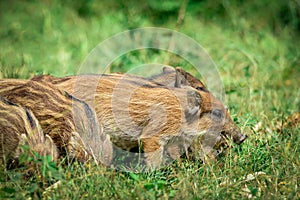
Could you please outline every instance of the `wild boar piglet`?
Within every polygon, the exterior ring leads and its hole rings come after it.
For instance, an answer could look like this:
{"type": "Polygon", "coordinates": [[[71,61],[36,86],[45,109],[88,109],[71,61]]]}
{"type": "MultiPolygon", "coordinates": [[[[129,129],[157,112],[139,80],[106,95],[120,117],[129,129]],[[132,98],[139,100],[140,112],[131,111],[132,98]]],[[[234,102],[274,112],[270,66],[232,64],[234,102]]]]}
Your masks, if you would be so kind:
{"type": "Polygon", "coordinates": [[[36,77],[35,80],[47,80],[54,84],[58,87],[69,92],[76,97],[87,102],[96,112],[99,123],[103,125],[103,129],[104,133],[109,134],[114,145],[124,150],[131,151],[135,149],[142,149],[146,158],[147,165],[156,167],[164,163],[166,157],[170,157],[174,159],[185,153],[193,152],[197,154],[202,158],[206,155],[218,155],[215,151],[215,146],[226,146],[225,138],[232,138],[235,143],[241,144],[246,138],[232,120],[227,110],[224,106],[206,87],[202,82],[181,68],[164,67],[162,74],[149,78],[145,78],[138,76],[118,73],[98,75],[87,75],[73,76],[62,78],[58,78],[46,76],[36,77]]]}
{"type": "Polygon", "coordinates": [[[22,146],[24,145],[28,146],[31,153],[35,152],[42,156],[51,156],[52,160],[55,161],[57,160],[58,154],[56,146],[48,135],[44,136],[42,129],[40,126],[39,122],[31,111],[21,106],[15,104],[0,96],[0,162],[8,164],[10,163],[17,164],[19,155],[25,152],[22,146]]]}
{"type": "MultiPolygon", "coordinates": [[[[6,90],[4,86],[0,91],[0,95],[12,102],[18,104],[31,110],[38,120],[45,134],[51,137],[58,149],[60,157],[64,157],[67,156],[69,161],[75,159],[81,162],[85,162],[89,160],[94,159],[98,162],[110,163],[112,152],[111,145],[104,143],[107,139],[105,135],[102,134],[101,129],[97,122],[95,113],[90,108],[87,103],[74,97],[66,92],[60,90],[52,84],[44,82],[39,82],[30,80],[22,83],[18,81],[18,85],[8,90],[6,90]],[[104,150],[107,153],[103,153],[104,150]]],[[[12,85],[13,80],[1,80],[0,85],[8,84],[12,85]]]]}

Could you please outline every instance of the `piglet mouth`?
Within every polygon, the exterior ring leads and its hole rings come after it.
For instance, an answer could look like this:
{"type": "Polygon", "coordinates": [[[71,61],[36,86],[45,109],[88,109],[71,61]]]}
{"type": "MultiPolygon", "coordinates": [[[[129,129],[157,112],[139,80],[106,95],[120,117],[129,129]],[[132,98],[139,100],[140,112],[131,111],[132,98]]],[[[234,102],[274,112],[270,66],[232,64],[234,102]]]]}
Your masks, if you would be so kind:
{"type": "MultiPolygon", "coordinates": [[[[243,143],[247,138],[248,136],[243,134],[239,132],[234,132],[232,136],[233,142],[239,145],[243,143]]],[[[228,134],[229,136],[230,134],[224,132],[221,132],[221,135],[225,136],[226,138],[228,134]]]]}
{"type": "Polygon", "coordinates": [[[233,142],[237,143],[239,145],[243,143],[247,138],[249,136],[245,135],[241,134],[243,135],[237,140],[233,142]]]}
{"type": "Polygon", "coordinates": [[[233,139],[234,143],[238,144],[239,145],[243,143],[247,138],[248,136],[241,133],[237,133],[239,134],[233,135],[233,139]]]}

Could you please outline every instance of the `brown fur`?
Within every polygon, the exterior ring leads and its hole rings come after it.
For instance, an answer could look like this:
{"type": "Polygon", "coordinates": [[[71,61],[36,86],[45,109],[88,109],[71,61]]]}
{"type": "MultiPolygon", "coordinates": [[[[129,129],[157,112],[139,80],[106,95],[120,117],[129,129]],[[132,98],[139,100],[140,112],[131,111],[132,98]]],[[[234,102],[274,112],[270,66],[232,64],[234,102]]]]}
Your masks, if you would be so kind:
{"type": "Polygon", "coordinates": [[[38,154],[43,156],[50,155],[54,161],[57,159],[57,150],[52,140],[49,136],[44,136],[42,130],[38,121],[34,115],[31,111],[15,104],[1,97],[0,98],[0,162],[10,161],[15,163],[18,159],[18,156],[25,151],[20,147],[23,145],[27,145],[31,152],[37,152],[38,154]]]}
{"type": "Polygon", "coordinates": [[[27,80],[15,79],[0,79],[0,90],[7,90],[7,91],[15,87],[25,83],[26,81],[27,80]]]}
{"type": "MultiPolygon", "coordinates": [[[[0,90],[0,95],[15,103],[19,104],[31,110],[39,121],[45,134],[49,135],[57,146],[59,150],[59,154],[63,156],[67,154],[70,161],[75,157],[78,161],[85,162],[93,157],[97,159],[104,159],[106,163],[109,163],[111,159],[112,149],[107,149],[105,158],[99,154],[103,153],[103,143],[107,138],[102,134],[94,114],[93,112],[86,103],[73,97],[67,93],[61,91],[51,84],[43,82],[30,81],[21,83],[18,80],[18,85],[13,88],[5,89],[0,90]]],[[[11,85],[14,80],[2,80],[1,85],[11,85]]]]}
{"type": "Polygon", "coordinates": [[[58,78],[47,78],[47,76],[35,78],[35,80],[51,80],[56,86],[69,92],[78,98],[83,99],[93,107],[96,111],[99,122],[103,123],[104,132],[110,135],[113,143],[123,149],[129,150],[136,147],[140,141],[146,154],[148,164],[152,166],[159,166],[163,161],[163,156],[166,152],[173,158],[177,158],[190,147],[194,151],[204,151],[204,154],[213,152],[213,148],[216,143],[223,143],[224,137],[232,137],[236,143],[241,143],[246,137],[239,132],[238,127],[234,124],[222,103],[210,93],[202,82],[180,68],[176,68],[176,71],[172,70],[155,77],[149,80],[141,77],[130,75],[121,74],[101,75],[87,75],[67,77],[63,80],[58,78]],[[208,143],[199,147],[198,143],[193,143],[195,138],[200,138],[200,143],[204,142],[208,143]],[[167,80],[167,82],[160,82],[160,80],[167,80]],[[166,74],[169,78],[163,78],[166,74]]]}

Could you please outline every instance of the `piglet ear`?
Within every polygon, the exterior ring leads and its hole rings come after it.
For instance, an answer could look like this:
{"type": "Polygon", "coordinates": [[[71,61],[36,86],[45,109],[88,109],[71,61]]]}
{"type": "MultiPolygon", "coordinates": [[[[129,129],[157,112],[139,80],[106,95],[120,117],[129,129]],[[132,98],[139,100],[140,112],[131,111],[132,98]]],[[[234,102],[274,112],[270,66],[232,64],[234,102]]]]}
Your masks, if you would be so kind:
{"type": "Polygon", "coordinates": [[[186,77],[186,73],[185,72],[182,68],[178,67],[176,67],[175,85],[173,86],[180,88],[187,86],[190,86],[190,84],[187,79],[186,77]]]}
{"type": "Polygon", "coordinates": [[[187,122],[192,122],[193,120],[199,118],[197,117],[201,110],[201,105],[200,107],[202,100],[201,95],[197,92],[193,90],[189,90],[188,92],[187,90],[187,109],[185,111],[185,117],[187,122]]]}
{"type": "Polygon", "coordinates": [[[173,67],[169,66],[165,66],[167,65],[163,66],[163,74],[166,74],[174,72],[175,74],[175,69],[173,67]]]}
{"type": "Polygon", "coordinates": [[[175,85],[173,86],[178,87],[190,86],[198,90],[208,92],[205,85],[197,78],[192,75],[181,68],[180,67],[176,67],[176,70],[175,85]]]}

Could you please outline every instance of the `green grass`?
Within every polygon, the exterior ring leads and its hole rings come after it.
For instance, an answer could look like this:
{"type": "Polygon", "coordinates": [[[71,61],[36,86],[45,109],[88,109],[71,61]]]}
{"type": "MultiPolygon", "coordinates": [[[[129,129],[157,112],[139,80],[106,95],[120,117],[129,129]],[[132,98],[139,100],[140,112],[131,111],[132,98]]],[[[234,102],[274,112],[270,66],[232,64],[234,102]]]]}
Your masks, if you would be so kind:
{"type": "MultiPolygon", "coordinates": [[[[156,26],[170,28],[188,35],[204,47],[215,62],[224,84],[226,95],[226,103],[234,119],[249,138],[240,146],[233,145],[227,154],[215,163],[203,165],[200,161],[179,160],[164,168],[154,172],[144,173],[133,173],[117,171],[100,166],[87,165],[55,166],[46,159],[37,159],[42,167],[28,179],[23,178],[23,169],[2,170],[0,178],[0,197],[9,197],[19,199],[30,197],[41,198],[44,190],[59,180],[60,186],[45,195],[52,199],[137,199],[165,199],[169,198],[180,199],[246,199],[250,197],[261,199],[300,199],[300,149],[299,128],[288,127],[279,130],[283,120],[293,113],[300,111],[299,80],[300,73],[299,22],[296,17],[300,10],[295,1],[284,3],[268,3],[268,1],[246,1],[242,4],[237,1],[223,1],[212,3],[208,1],[191,1],[187,3],[183,23],[177,23],[178,10],[184,8],[181,3],[161,4],[136,1],[105,1],[101,3],[92,0],[73,3],[69,1],[33,1],[8,2],[0,1],[0,78],[28,78],[37,74],[52,74],[58,76],[76,74],[82,61],[96,45],[114,34],[133,28],[149,26],[156,26]],[[282,18],[282,11],[289,14],[282,18]]],[[[192,73],[196,72],[188,62],[178,57],[162,51],[143,51],[129,53],[120,57],[112,63],[110,70],[126,72],[138,65],[153,62],[168,64],[175,66],[180,65],[192,73]]]]}

